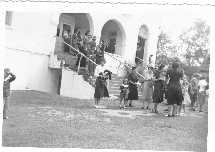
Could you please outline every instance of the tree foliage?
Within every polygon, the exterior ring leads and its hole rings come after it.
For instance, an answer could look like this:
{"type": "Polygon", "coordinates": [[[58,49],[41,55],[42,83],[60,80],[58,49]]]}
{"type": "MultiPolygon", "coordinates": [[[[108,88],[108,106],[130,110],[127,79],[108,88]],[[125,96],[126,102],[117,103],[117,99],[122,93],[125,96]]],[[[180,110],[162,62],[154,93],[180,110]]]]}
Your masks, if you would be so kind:
{"type": "Polygon", "coordinates": [[[194,22],[194,24],[180,35],[179,36],[179,42],[175,43],[171,40],[167,34],[163,32],[161,32],[158,38],[157,49],[156,60],[156,64],[170,64],[174,61],[176,61],[180,62],[184,70],[186,75],[190,76],[194,73],[208,73],[209,71],[210,58],[209,49],[209,39],[210,29],[208,25],[203,21],[202,20],[198,20],[194,22]],[[178,56],[183,55],[182,58],[178,56]]]}
{"type": "Polygon", "coordinates": [[[161,63],[166,65],[167,64],[172,61],[175,56],[177,56],[177,48],[173,43],[172,41],[166,33],[163,32],[162,31],[158,37],[157,49],[156,60],[156,64],[161,64],[161,63]]]}
{"type": "Polygon", "coordinates": [[[194,21],[194,25],[190,27],[187,31],[183,32],[179,37],[181,41],[181,48],[185,50],[186,52],[184,56],[186,60],[186,64],[189,66],[202,65],[206,58],[208,58],[209,54],[209,37],[210,29],[208,25],[203,21],[201,20],[197,20],[195,23],[194,21]]]}

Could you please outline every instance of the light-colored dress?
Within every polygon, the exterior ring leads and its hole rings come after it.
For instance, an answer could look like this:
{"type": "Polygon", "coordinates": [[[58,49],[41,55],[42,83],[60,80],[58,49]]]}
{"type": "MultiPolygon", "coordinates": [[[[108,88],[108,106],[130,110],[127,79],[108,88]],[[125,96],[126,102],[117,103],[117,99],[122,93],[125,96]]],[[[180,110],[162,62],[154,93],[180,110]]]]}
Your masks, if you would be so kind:
{"type": "Polygon", "coordinates": [[[183,93],[184,101],[183,99],[182,104],[188,105],[191,104],[191,100],[188,92],[188,86],[186,86],[182,89],[184,89],[183,93]]]}
{"type": "Polygon", "coordinates": [[[146,79],[142,84],[141,89],[142,87],[143,102],[145,102],[152,103],[153,99],[153,81],[152,83],[153,73],[151,71],[147,70],[145,71],[145,75],[144,75],[146,79]]]}

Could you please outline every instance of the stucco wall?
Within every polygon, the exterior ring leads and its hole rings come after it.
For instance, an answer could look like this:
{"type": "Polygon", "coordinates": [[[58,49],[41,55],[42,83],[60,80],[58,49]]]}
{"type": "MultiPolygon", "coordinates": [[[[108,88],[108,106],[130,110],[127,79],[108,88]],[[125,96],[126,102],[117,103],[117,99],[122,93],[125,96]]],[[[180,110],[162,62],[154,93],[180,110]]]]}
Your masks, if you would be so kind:
{"type": "Polygon", "coordinates": [[[16,90],[23,90],[27,89],[34,90],[42,91],[52,93],[57,93],[57,89],[58,81],[59,76],[58,71],[49,69],[48,66],[48,61],[49,57],[47,55],[35,54],[30,53],[26,51],[27,52],[19,51],[21,50],[6,49],[5,56],[7,62],[5,64],[7,68],[8,66],[11,70],[16,76],[16,80],[12,83],[11,88],[11,89],[16,90]]]}
{"type": "Polygon", "coordinates": [[[5,66],[10,68],[12,72],[16,73],[17,79],[12,84],[12,89],[17,90],[29,89],[48,92],[52,93],[56,93],[58,81],[58,75],[57,71],[53,71],[48,68],[48,62],[49,58],[48,56],[49,52],[53,51],[55,40],[54,35],[55,37],[57,27],[52,25],[50,21],[50,13],[18,12],[13,12],[12,24],[10,27],[6,26],[5,35],[5,50],[4,54],[5,66]]]}

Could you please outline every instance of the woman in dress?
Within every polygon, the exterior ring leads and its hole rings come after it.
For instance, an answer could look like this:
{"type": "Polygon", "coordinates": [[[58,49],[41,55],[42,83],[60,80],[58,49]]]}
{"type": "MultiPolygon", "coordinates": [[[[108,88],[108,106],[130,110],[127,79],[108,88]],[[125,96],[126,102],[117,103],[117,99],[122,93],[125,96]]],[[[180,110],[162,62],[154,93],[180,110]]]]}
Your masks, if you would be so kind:
{"type": "Polygon", "coordinates": [[[191,102],[190,97],[188,93],[188,90],[189,84],[185,76],[184,77],[182,81],[181,79],[182,92],[183,96],[183,100],[181,105],[179,109],[178,115],[183,115],[185,112],[185,106],[190,104],[191,102]],[[183,113],[182,111],[183,109],[183,113]]]}
{"type": "Polygon", "coordinates": [[[101,72],[100,72],[98,77],[96,78],[95,87],[94,100],[95,98],[95,107],[98,108],[99,103],[101,99],[101,98],[108,97],[109,97],[109,95],[106,85],[106,80],[107,78],[105,74],[101,72]]]}
{"type": "Polygon", "coordinates": [[[162,63],[154,73],[154,84],[153,99],[154,107],[153,111],[156,113],[158,113],[158,108],[157,108],[159,103],[163,102],[165,90],[165,74],[164,67],[165,67],[162,63]]]}
{"type": "Polygon", "coordinates": [[[128,101],[129,99],[129,107],[132,107],[132,101],[134,100],[138,100],[138,92],[137,85],[136,83],[138,82],[138,78],[136,72],[136,67],[132,67],[132,71],[131,72],[128,76],[129,88],[128,101]]]}
{"type": "Polygon", "coordinates": [[[182,90],[180,82],[180,79],[184,78],[183,77],[183,72],[179,67],[179,63],[175,62],[172,64],[172,68],[168,70],[166,76],[169,81],[167,88],[167,94],[168,112],[168,117],[175,116],[176,116],[177,108],[177,107],[181,105],[183,100],[182,90]]]}
{"type": "Polygon", "coordinates": [[[151,105],[151,104],[153,100],[152,96],[153,94],[153,81],[152,83],[153,75],[153,68],[151,67],[147,67],[147,69],[145,71],[145,79],[143,84],[142,85],[142,89],[143,101],[143,105],[142,109],[152,110],[151,105]]]}

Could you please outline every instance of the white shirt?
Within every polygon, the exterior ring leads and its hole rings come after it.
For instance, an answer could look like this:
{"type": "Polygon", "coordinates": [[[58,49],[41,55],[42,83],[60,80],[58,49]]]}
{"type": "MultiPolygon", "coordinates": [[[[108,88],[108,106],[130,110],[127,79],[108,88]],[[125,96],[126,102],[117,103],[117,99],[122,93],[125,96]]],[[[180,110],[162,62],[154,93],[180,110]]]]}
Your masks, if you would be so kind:
{"type": "Polygon", "coordinates": [[[198,84],[199,88],[199,92],[202,92],[206,90],[206,86],[208,85],[207,81],[203,79],[204,80],[200,80],[198,84]]]}
{"type": "Polygon", "coordinates": [[[94,76],[98,77],[99,76],[99,72],[100,74],[102,71],[102,73],[106,70],[105,66],[98,65],[97,67],[96,65],[94,76]]]}

